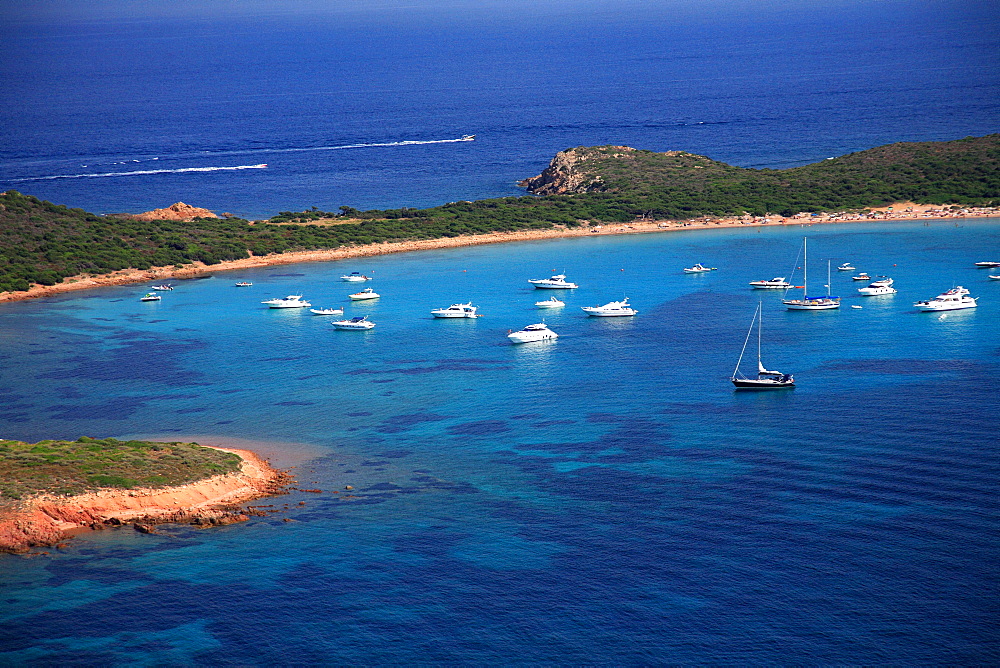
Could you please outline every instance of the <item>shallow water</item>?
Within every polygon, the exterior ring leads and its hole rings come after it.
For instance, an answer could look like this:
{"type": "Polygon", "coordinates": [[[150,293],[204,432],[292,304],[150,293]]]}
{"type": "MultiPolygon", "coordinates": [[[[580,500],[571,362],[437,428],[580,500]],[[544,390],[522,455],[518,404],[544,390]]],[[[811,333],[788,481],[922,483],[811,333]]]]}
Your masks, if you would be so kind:
{"type": "Polygon", "coordinates": [[[696,231],[507,244],[248,270],[181,282],[158,303],[139,303],[145,286],[113,287],[0,307],[0,425],[8,438],[150,435],[266,441],[297,470],[301,487],[325,490],[276,498],[282,513],[211,531],[169,526],[159,536],[112,530],[74,538],[67,549],[41,558],[0,557],[0,661],[12,663],[534,663],[983,663],[998,660],[996,620],[998,459],[995,446],[1000,284],[972,266],[1000,246],[1000,219],[696,231]],[[821,292],[827,260],[895,278],[898,295],[860,298],[849,276],[833,271],[832,287],[845,300],[842,310],[816,313],[782,311],[779,292],[748,290],[747,281],[790,274],[804,234],[809,234],[811,292],[821,292]],[[735,392],[728,381],[758,301],[764,304],[764,364],[796,375],[796,389],[769,393],[735,392]],[[260,300],[292,293],[371,317],[373,332],[342,332],[301,310],[269,311],[260,300]],[[942,315],[917,313],[911,305],[957,283],[981,298],[979,309],[942,315]],[[533,302],[548,295],[525,282],[557,272],[580,284],[562,310],[536,311],[533,302]],[[505,333],[543,318],[561,337],[551,344],[508,345],[505,333]],[[586,318],[578,308],[625,296],[640,310],[632,319],[586,318]],[[374,275],[378,302],[347,303],[356,286],[336,278],[353,269],[374,275]],[[485,316],[475,320],[434,320],[430,309],[471,299],[485,316]],[[697,261],[719,269],[703,276],[680,272],[697,261]]]}

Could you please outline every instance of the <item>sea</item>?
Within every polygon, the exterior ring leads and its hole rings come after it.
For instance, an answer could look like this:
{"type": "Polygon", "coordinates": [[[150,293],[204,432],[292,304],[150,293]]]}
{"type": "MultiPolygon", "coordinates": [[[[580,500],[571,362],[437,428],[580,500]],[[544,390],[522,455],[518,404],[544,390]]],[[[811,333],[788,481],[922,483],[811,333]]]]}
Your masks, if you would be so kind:
{"type": "MultiPolygon", "coordinates": [[[[291,494],[257,502],[266,513],[227,527],[162,526],[152,535],[126,528],[84,533],[28,556],[0,555],[0,665],[871,665],[988,665],[1000,663],[1000,489],[996,379],[1000,373],[1000,283],[973,262],[1000,259],[1000,218],[746,227],[522,242],[243,270],[178,281],[160,302],[139,302],[148,284],[108,287],[0,305],[0,436],[30,441],[86,436],[194,441],[255,449],[298,478],[291,494]],[[730,382],[758,305],[762,313],[762,363],[796,377],[794,390],[737,392],[730,382]],[[809,292],[841,295],[839,311],[787,312],[778,291],[749,289],[748,281],[783,276],[801,286],[805,237],[809,292]],[[371,319],[373,331],[345,333],[304,309],[270,310],[261,301],[290,294],[371,319]],[[912,304],[957,285],[968,287],[980,306],[951,313],[919,313],[912,304]],[[895,295],[863,298],[842,263],[895,279],[895,295]],[[526,282],[560,273],[579,284],[559,310],[533,305],[552,294],[526,282]],[[560,336],[550,343],[512,345],[506,333],[543,320],[560,336]],[[626,297],[639,312],[632,318],[589,318],[579,309],[626,297]],[[352,304],[350,271],[367,273],[380,299],[352,304]],[[483,317],[440,321],[429,310],[470,300],[483,317]],[[703,275],[682,272],[697,261],[716,269],[703,275]]],[[[517,194],[516,180],[539,173],[556,151],[577,145],[618,144],[653,150],[687,150],[740,166],[783,168],[892,142],[954,139],[1000,129],[997,10],[975,3],[632,4],[580,1],[507,9],[486,3],[314,7],[311,14],[245,9],[137,15],[104,1],[100,16],[53,17],[53,2],[0,22],[0,186],[98,213],[147,210],[177,201],[256,218],[287,210],[418,206],[517,194]]],[[[742,368],[754,368],[752,342],[742,368]]]]}

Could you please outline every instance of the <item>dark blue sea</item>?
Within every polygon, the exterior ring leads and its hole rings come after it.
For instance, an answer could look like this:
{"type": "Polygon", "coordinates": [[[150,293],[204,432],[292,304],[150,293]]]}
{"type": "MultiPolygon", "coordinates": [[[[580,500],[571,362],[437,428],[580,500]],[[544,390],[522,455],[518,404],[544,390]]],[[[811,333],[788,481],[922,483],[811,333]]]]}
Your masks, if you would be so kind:
{"type": "MultiPolygon", "coordinates": [[[[0,556],[0,665],[794,664],[987,665],[1000,663],[1000,467],[996,379],[1000,373],[1000,283],[972,263],[1000,256],[1000,218],[693,231],[485,246],[231,272],[181,282],[157,304],[137,301],[148,285],[113,287],[0,306],[0,435],[6,438],[149,437],[251,447],[295,472],[303,491],[274,499],[278,513],[222,528],[165,527],[155,536],[120,529],[81,535],[46,556],[0,556]],[[834,271],[829,284],[845,301],[838,312],[788,312],[775,292],[750,290],[747,281],[795,273],[803,237],[808,237],[810,291],[822,291],[828,261],[895,278],[897,295],[861,298],[848,274],[834,271]],[[797,376],[795,390],[735,392],[729,380],[759,302],[764,316],[764,364],[797,376]],[[372,332],[340,332],[303,310],[268,310],[260,301],[293,293],[377,322],[372,332]],[[578,284],[562,310],[542,312],[527,280],[564,272],[578,284]],[[911,305],[955,285],[968,287],[980,307],[946,314],[919,313],[911,305]],[[548,344],[510,345],[505,333],[543,318],[561,337],[548,344]],[[640,312],[633,318],[587,318],[580,309],[626,296],[640,312]],[[430,309],[471,299],[485,316],[476,320],[434,321],[430,309]],[[348,271],[370,273],[379,301],[349,304],[348,271]],[[702,276],[680,271],[697,261],[718,269],[702,276]]],[[[556,3],[548,5],[346,8],[323,12],[116,16],[106,1],[97,17],[53,17],[51,2],[0,23],[0,186],[95,212],[140,211],[179,201],[256,218],[302,208],[426,206],[456,200],[518,194],[514,181],[539,172],[556,151],[576,145],[623,144],[655,150],[683,149],[742,166],[786,167],[895,141],[944,140],[1000,129],[997,13],[975,3],[814,3],[797,6],[556,3]]]]}

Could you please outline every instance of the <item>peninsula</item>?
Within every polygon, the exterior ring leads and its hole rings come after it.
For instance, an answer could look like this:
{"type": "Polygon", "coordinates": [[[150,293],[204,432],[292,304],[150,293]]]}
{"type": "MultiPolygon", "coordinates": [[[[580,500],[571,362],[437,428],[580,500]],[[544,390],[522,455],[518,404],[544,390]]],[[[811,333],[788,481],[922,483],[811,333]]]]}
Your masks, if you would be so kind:
{"type": "Polygon", "coordinates": [[[283,212],[265,221],[249,221],[229,216],[186,219],[194,208],[179,204],[169,209],[174,219],[151,220],[148,215],[99,216],[10,191],[0,194],[0,302],[98,286],[185,277],[216,271],[294,262],[332,260],[414,250],[578,235],[647,232],[735,225],[811,224],[853,221],[986,216],[1000,215],[1000,134],[949,141],[892,144],[785,170],[739,168],[683,151],[653,152],[618,146],[580,147],[560,152],[541,174],[520,182],[532,195],[452,203],[427,209],[358,210],[344,205],[335,213],[319,211],[283,212]]]}
{"type": "Polygon", "coordinates": [[[289,475],[275,469],[250,451],[227,448],[205,447],[194,443],[134,441],[83,438],[73,441],[42,441],[33,444],[0,439],[0,552],[22,552],[32,547],[56,545],[71,531],[132,524],[138,531],[153,532],[152,525],[164,523],[189,523],[203,526],[226,524],[247,520],[247,512],[239,505],[253,499],[282,493],[283,487],[292,481],[289,475]]]}

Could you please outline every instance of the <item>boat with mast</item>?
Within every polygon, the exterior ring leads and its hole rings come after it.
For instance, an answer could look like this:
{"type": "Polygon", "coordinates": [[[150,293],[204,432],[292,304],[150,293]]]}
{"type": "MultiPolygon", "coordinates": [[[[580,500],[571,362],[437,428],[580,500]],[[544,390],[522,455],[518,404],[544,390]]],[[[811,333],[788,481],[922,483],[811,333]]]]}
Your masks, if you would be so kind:
{"type": "Polygon", "coordinates": [[[776,371],[767,370],[763,365],[761,359],[762,313],[762,304],[759,303],[745,340],[744,345],[731,379],[737,389],[777,389],[794,387],[794,379],[791,375],[776,371]],[[748,377],[741,373],[739,368],[755,324],[757,325],[758,335],[758,369],[756,377],[748,377]]]}
{"type": "Polygon", "coordinates": [[[801,299],[783,299],[783,304],[790,310],[826,310],[839,308],[840,304],[840,297],[833,297],[830,293],[830,264],[828,261],[828,272],[827,295],[820,297],[812,297],[808,296],[807,280],[807,239],[803,238],[803,284],[802,286],[803,294],[801,299]]]}

